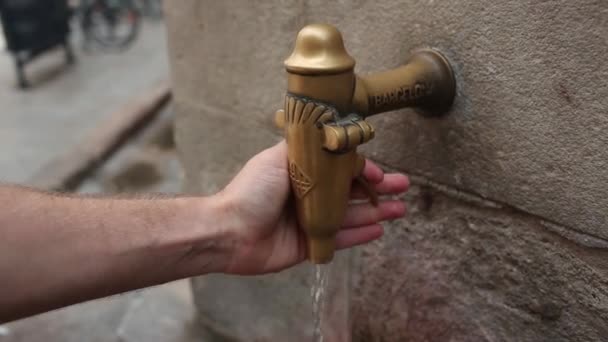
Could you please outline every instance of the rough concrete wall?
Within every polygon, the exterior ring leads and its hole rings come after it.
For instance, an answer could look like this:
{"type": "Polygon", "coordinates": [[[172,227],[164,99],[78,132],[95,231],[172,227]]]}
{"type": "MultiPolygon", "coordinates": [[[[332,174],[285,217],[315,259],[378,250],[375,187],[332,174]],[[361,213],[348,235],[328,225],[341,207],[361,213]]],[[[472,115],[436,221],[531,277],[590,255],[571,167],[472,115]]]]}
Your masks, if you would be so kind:
{"type": "MultiPolygon", "coordinates": [[[[223,186],[249,157],[280,138],[270,119],[281,104],[286,82],[281,61],[289,54],[296,31],[308,22],[329,22],[339,27],[345,36],[345,44],[358,63],[357,70],[361,73],[398,66],[413,48],[430,45],[444,52],[455,65],[459,94],[452,112],[443,119],[426,120],[404,110],[371,119],[378,136],[363,151],[385,167],[412,173],[423,187],[410,199],[416,208],[410,218],[393,223],[381,242],[365,247],[359,262],[354,304],[356,335],[364,340],[401,341],[467,340],[512,341],[601,340],[606,334],[605,322],[608,315],[605,251],[608,241],[608,171],[604,170],[608,155],[608,81],[608,1],[425,1],[278,1],[274,2],[173,0],[166,4],[177,116],[177,141],[186,170],[188,191],[213,191],[223,186]]],[[[297,270],[276,276],[294,287],[293,293],[309,296],[304,275],[297,270]]],[[[203,281],[217,283],[215,287],[202,286],[198,297],[217,296],[222,284],[232,284],[236,279],[219,277],[203,281]]],[[[259,281],[238,279],[241,289],[265,289],[261,293],[272,296],[272,289],[259,281]]],[[[280,319],[294,314],[287,300],[273,308],[280,319]]],[[[238,326],[241,337],[256,324],[222,322],[227,328],[238,326]]],[[[219,307],[207,311],[210,320],[219,307]]]]}
{"type": "Polygon", "coordinates": [[[410,207],[410,218],[386,226],[387,234],[379,241],[363,248],[356,272],[359,276],[356,287],[354,309],[355,335],[359,341],[517,341],[539,342],[568,341],[604,341],[608,335],[608,289],[604,265],[608,253],[589,250],[546,230],[535,218],[509,210],[482,207],[447,197],[425,186],[413,188],[408,200],[410,207]]]}

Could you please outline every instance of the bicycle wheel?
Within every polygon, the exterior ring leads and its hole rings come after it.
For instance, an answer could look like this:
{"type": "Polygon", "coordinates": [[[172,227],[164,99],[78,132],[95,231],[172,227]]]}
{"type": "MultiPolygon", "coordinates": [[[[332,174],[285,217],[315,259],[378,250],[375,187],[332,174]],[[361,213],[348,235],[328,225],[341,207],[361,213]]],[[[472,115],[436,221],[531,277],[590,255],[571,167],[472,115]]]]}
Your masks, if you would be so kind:
{"type": "Polygon", "coordinates": [[[138,36],[140,21],[140,17],[135,5],[131,0],[95,0],[87,9],[85,13],[86,18],[88,35],[93,40],[106,47],[121,48],[127,47],[138,36]]]}
{"type": "Polygon", "coordinates": [[[148,17],[152,18],[153,19],[160,19],[163,17],[162,0],[144,0],[144,14],[148,17]]]}

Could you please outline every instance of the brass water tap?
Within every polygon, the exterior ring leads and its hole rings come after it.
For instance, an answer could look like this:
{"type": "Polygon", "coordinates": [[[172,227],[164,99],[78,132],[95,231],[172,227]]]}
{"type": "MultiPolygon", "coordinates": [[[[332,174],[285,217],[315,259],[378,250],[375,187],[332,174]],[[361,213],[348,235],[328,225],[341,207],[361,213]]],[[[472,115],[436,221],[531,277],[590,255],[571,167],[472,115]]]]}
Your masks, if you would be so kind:
{"type": "Polygon", "coordinates": [[[313,24],[305,27],[298,33],[293,52],[285,62],[288,83],[284,109],[277,111],[275,118],[276,124],[284,130],[288,148],[288,165],[292,188],[295,198],[298,225],[305,230],[308,240],[308,256],[312,263],[326,263],[332,260],[335,248],[335,236],[341,226],[348,203],[353,179],[357,180],[368,193],[373,204],[377,205],[376,194],[361,175],[366,160],[356,152],[356,147],[374,138],[375,130],[364,118],[368,116],[405,107],[414,107],[424,115],[440,115],[449,109],[455,95],[455,82],[452,70],[446,58],[434,50],[428,49],[415,51],[406,64],[395,69],[364,76],[357,76],[354,72],[355,61],[346,51],[341,34],[335,27],[325,24],[313,24]]]}

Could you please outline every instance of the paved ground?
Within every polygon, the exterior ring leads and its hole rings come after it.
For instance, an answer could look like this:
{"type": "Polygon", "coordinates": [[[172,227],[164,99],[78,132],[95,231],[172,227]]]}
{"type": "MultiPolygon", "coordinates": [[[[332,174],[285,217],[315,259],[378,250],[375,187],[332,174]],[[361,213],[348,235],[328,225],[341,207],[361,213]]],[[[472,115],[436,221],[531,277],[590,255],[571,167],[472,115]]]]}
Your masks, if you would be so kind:
{"type": "Polygon", "coordinates": [[[0,341],[5,342],[187,342],[203,341],[202,334],[193,319],[194,313],[191,303],[191,295],[187,281],[181,281],[162,286],[82,304],[13,323],[0,327],[0,341]]]}
{"type": "Polygon", "coordinates": [[[140,36],[131,49],[121,53],[106,53],[98,51],[84,53],[78,40],[74,39],[78,62],[73,66],[66,68],[61,50],[43,56],[28,66],[26,72],[34,86],[30,90],[24,91],[17,90],[12,61],[8,54],[0,50],[0,181],[23,183],[54,155],[79,141],[110,113],[120,107],[131,97],[143,91],[155,82],[168,76],[168,67],[165,32],[161,22],[146,22],[140,36]]]}

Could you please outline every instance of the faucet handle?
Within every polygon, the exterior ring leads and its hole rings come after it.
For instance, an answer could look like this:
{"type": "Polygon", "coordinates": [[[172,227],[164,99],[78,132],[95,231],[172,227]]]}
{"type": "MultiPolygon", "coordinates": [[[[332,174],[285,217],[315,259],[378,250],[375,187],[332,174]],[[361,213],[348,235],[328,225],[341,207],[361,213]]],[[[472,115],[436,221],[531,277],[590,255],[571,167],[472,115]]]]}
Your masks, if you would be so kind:
{"type": "Polygon", "coordinates": [[[355,116],[351,116],[337,122],[323,124],[323,146],[328,150],[334,152],[342,152],[347,151],[367,142],[375,137],[375,131],[372,125],[365,120],[355,116]]]}
{"type": "MultiPolygon", "coordinates": [[[[365,120],[355,115],[351,115],[339,121],[330,121],[321,124],[323,141],[323,147],[332,152],[344,152],[355,148],[359,145],[364,144],[375,137],[375,131],[372,125],[365,120]]],[[[281,129],[285,128],[286,119],[285,112],[282,108],[275,112],[274,124],[281,129]]]]}
{"type": "Polygon", "coordinates": [[[278,129],[284,129],[285,125],[286,118],[285,117],[285,111],[282,109],[280,109],[275,112],[274,122],[278,129]]]}

